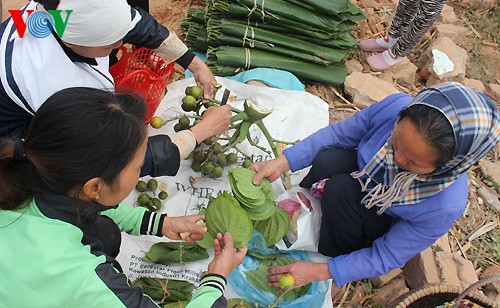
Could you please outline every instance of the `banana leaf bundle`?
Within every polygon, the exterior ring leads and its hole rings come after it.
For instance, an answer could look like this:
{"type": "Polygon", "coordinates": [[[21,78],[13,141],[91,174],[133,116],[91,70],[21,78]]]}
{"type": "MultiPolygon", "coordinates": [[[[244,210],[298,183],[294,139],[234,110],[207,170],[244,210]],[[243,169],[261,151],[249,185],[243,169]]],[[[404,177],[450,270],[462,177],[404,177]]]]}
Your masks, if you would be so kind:
{"type": "Polygon", "coordinates": [[[339,85],[343,83],[346,77],[346,71],[345,66],[341,63],[336,63],[326,66],[310,63],[292,58],[259,50],[238,47],[220,46],[220,47],[209,50],[207,64],[214,74],[221,76],[233,75],[243,70],[247,70],[252,68],[263,67],[286,70],[294,74],[303,81],[328,84],[339,85]]]}
{"type": "Polygon", "coordinates": [[[341,60],[350,53],[343,50],[333,49],[298,39],[287,35],[253,27],[234,22],[227,19],[217,20],[209,19],[207,27],[209,40],[212,46],[221,45],[238,46],[249,47],[272,52],[301,59],[318,64],[327,65],[341,60]]]}
{"type": "Polygon", "coordinates": [[[140,286],[143,292],[161,304],[170,302],[174,302],[191,300],[194,288],[193,284],[187,281],[168,279],[162,279],[155,277],[153,278],[143,277],[133,281],[131,286],[140,286]]]}
{"type": "Polygon", "coordinates": [[[185,41],[188,46],[193,49],[201,52],[206,53],[209,45],[208,42],[208,37],[207,30],[204,24],[192,23],[189,27],[186,33],[186,37],[185,41]]]}
{"type": "MultiPolygon", "coordinates": [[[[350,31],[341,31],[334,33],[311,32],[303,29],[296,29],[292,30],[283,26],[264,23],[253,21],[248,21],[236,19],[229,19],[233,22],[277,33],[282,34],[319,45],[329,47],[344,49],[354,52],[357,45],[357,40],[350,31]]],[[[208,23],[210,23],[209,19],[208,23]]]]}
{"type": "Polygon", "coordinates": [[[187,32],[191,24],[205,24],[205,10],[200,8],[189,8],[186,14],[186,18],[182,20],[180,24],[180,28],[183,32],[187,32]]]}
{"type": "MultiPolygon", "coordinates": [[[[247,19],[253,21],[267,23],[284,27],[289,28],[290,32],[297,31],[306,35],[310,34],[311,35],[320,38],[328,37],[329,38],[335,35],[339,30],[337,27],[339,25],[332,20],[328,29],[307,23],[303,21],[301,22],[274,15],[269,14],[260,10],[253,10],[239,3],[228,3],[227,7],[223,6],[215,6],[213,10],[208,14],[209,18],[221,19],[224,16],[231,16],[231,18],[247,19]]],[[[310,11],[300,8],[303,10],[302,15],[310,11]]],[[[227,0],[213,0],[216,1],[229,1],[227,0]]],[[[292,4],[286,4],[290,6],[292,4]]]]}
{"type": "Polygon", "coordinates": [[[198,245],[194,244],[190,244],[185,242],[161,242],[159,243],[155,243],[146,254],[144,261],[150,262],[168,265],[168,264],[179,263],[191,262],[200,260],[207,259],[209,256],[206,250],[198,245]]]}
{"type": "Polygon", "coordinates": [[[364,16],[361,10],[357,7],[349,0],[285,0],[286,2],[294,4],[308,9],[309,10],[313,11],[317,10],[325,14],[339,16],[344,16],[344,18],[348,18],[353,21],[356,21],[364,19],[364,16]]]}

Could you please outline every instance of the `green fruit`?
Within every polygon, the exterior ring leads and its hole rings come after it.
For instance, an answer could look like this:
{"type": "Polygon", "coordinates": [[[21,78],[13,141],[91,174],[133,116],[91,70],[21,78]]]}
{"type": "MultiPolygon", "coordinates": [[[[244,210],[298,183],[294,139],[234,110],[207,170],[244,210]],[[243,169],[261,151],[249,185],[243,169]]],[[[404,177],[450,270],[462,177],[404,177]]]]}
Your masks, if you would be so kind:
{"type": "Polygon", "coordinates": [[[186,117],[183,117],[179,119],[179,123],[181,124],[183,128],[188,128],[190,126],[190,122],[189,118],[185,116],[186,117]]]}
{"type": "Polygon", "coordinates": [[[211,145],[213,144],[213,140],[212,137],[210,137],[206,138],[203,142],[204,143],[207,145],[211,145]]]}
{"type": "Polygon", "coordinates": [[[215,167],[212,162],[209,162],[205,163],[202,167],[202,171],[206,174],[211,174],[215,167]]]}
{"type": "Polygon", "coordinates": [[[194,125],[196,125],[200,123],[201,121],[201,119],[196,119],[193,124],[194,125]]]}
{"type": "Polygon", "coordinates": [[[162,206],[162,203],[160,199],[156,198],[152,198],[149,203],[150,208],[154,211],[158,211],[162,206]]]}
{"type": "Polygon", "coordinates": [[[155,117],[151,118],[150,122],[149,122],[152,127],[157,129],[162,127],[165,124],[162,118],[158,116],[153,116],[155,117]]]}
{"type": "Polygon", "coordinates": [[[286,275],[282,275],[279,279],[279,285],[281,289],[282,289],[289,288],[287,289],[293,288],[295,281],[294,277],[290,274],[284,274],[286,275]]]}
{"type": "Polygon", "coordinates": [[[205,151],[195,151],[193,154],[193,159],[200,162],[206,161],[205,160],[207,157],[207,155],[205,151]]]}
{"type": "Polygon", "coordinates": [[[214,163],[217,163],[218,161],[218,155],[216,154],[211,154],[208,156],[208,160],[214,163]]]}
{"type": "Polygon", "coordinates": [[[177,132],[178,132],[184,129],[184,128],[180,123],[176,123],[174,126],[174,131],[177,132]]]}
{"type": "Polygon", "coordinates": [[[227,158],[225,154],[219,154],[218,157],[218,164],[223,167],[227,165],[227,158]]]}
{"type": "Polygon", "coordinates": [[[253,164],[253,162],[251,160],[247,159],[245,159],[242,164],[242,167],[247,168],[253,164]]]}
{"type": "Polygon", "coordinates": [[[229,164],[233,164],[237,162],[238,158],[238,157],[236,153],[228,153],[226,159],[227,159],[227,163],[229,164]]]}
{"type": "Polygon", "coordinates": [[[213,153],[218,154],[220,154],[222,152],[223,148],[221,144],[217,142],[217,143],[214,144],[213,149],[213,153]]]}
{"type": "Polygon", "coordinates": [[[190,92],[185,94],[187,94],[192,96],[196,99],[200,98],[202,95],[203,94],[201,88],[200,88],[197,86],[193,86],[186,89],[186,92],[190,92]]]}
{"type": "Polygon", "coordinates": [[[158,182],[157,180],[152,178],[153,179],[151,179],[147,182],[147,186],[150,190],[154,191],[155,190],[158,188],[158,182]]]}
{"type": "Polygon", "coordinates": [[[189,87],[186,87],[185,91],[185,95],[191,95],[191,90],[192,86],[187,86],[189,87]]]}
{"type": "Polygon", "coordinates": [[[202,171],[202,167],[201,164],[202,162],[195,160],[193,160],[191,166],[191,167],[193,171],[198,172],[202,171]]]}
{"type": "Polygon", "coordinates": [[[182,103],[181,108],[185,111],[187,112],[192,111],[195,109],[196,105],[196,98],[190,95],[186,95],[182,100],[182,103]]]}
{"type": "Polygon", "coordinates": [[[147,193],[144,193],[140,195],[139,196],[137,200],[138,204],[142,206],[143,206],[147,205],[151,198],[147,193]]]}
{"type": "Polygon", "coordinates": [[[143,192],[147,191],[147,185],[145,181],[140,180],[136,185],[135,189],[139,192],[143,192]]]}
{"type": "Polygon", "coordinates": [[[159,199],[164,200],[168,198],[168,193],[164,191],[161,191],[158,195],[159,199]]]}
{"type": "Polygon", "coordinates": [[[213,170],[211,174],[213,176],[211,177],[217,178],[221,177],[223,172],[223,168],[220,166],[216,166],[213,170]]]}

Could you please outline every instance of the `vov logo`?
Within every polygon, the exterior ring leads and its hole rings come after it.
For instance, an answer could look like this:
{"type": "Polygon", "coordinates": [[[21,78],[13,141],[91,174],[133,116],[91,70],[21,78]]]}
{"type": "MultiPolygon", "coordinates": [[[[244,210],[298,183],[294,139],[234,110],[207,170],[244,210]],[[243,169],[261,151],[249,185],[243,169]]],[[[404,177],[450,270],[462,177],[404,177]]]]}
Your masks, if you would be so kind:
{"type": "Polygon", "coordinates": [[[10,13],[18,34],[20,38],[23,38],[27,28],[30,34],[37,38],[44,38],[51,34],[52,30],[54,29],[59,37],[62,38],[69,18],[73,10],[64,10],[67,13],[64,21],[62,15],[63,10],[53,10],[42,11],[26,10],[27,16],[27,20],[25,21],[22,16],[24,10],[9,10],[10,13]]]}

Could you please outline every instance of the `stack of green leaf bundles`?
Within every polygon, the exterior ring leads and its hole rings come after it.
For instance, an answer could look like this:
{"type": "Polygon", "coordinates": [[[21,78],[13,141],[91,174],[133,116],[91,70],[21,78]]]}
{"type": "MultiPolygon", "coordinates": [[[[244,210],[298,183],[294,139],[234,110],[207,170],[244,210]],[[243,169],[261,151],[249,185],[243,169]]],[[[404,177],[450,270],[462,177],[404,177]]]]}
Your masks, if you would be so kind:
{"type": "Polygon", "coordinates": [[[205,53],[202,42],[206,37],[208,56],[208,64],[215,75],[224,76],[233,75],[241,71],[259,67],[275,68],[290,71],[305,83],[321,83],[339,85],[346,79],[346,69],[341,61],[355,50],[357,43],[351,32],[357,21],[364,19],[364,13],[348,0],[208,0],[204,15],[201,10],[191,9],[182,27],[186,33],[186,43],[192,48],[205,53]],[[206,33],[200,30],[200,26],[206,26],[206,33]],[[200,17],[204,16],[204,25],[200,17]]]}

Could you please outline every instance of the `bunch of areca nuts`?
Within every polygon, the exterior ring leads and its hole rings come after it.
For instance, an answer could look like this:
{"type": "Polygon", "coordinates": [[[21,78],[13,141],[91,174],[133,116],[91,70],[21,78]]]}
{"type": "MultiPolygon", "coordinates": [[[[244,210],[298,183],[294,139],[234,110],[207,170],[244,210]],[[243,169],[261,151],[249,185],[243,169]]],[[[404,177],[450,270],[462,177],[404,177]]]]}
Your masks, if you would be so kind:
{"type": "Polygon", "coordinates": [[[148,210],[156,212],[161,209],[162,205],[162,201],[168,198],[168,194],[166,191],[166,184],[164,183],[159,184],[157,180],[151,177],[147,182],[143,180],[139,180],[135,188],[139,192],[141,192],[137,199],[137,204],[148,209],[148,210]],[[152,191],[153,196],[149,195],[152,191]],[[160,191],[157,193],[158,189],[160,191]]]}

